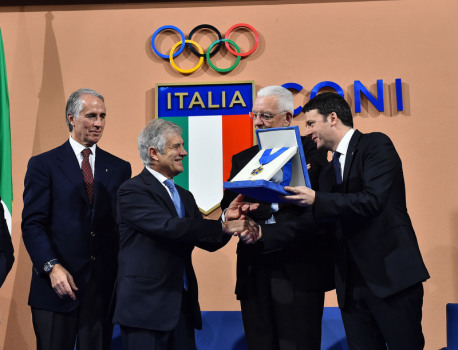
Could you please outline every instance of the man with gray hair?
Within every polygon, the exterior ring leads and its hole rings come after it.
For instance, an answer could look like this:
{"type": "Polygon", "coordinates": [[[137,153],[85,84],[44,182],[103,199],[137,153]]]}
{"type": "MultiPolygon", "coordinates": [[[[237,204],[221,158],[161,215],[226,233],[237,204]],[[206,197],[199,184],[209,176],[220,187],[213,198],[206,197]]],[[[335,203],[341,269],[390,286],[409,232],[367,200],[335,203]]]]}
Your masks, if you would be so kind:
{"type": "Polygon", "coordinates": [[[59,147],[31,158],[25,175],[24,206],[22,217],[22,230],[24,242],[33,264],[32,278],[29,297],[38,350],[73,350],[76,342],[78,349],[111,350],[112,325],[108,316],[109,305],[117,270],[117,254],[119,243],[115,212],[116,196],[119,185],[132,176],[130,164],[96,146],[102,136],[106,121],[106,109],[103,96],[91,89],[80,89],[70,95],[66,109],[66,121],[71,133],[69,140],[59,147]]]}
{"type": "MultiPolygon", "coordinates": [[[[324,292],[333,288],[332,249],[327,236],[315,223],[310,213],[296,206],[274,203],[267,203],[251,198],[244,198],[248,202],[259,203],[259,209],[249,215],[261,226],[263,240],[253,245],[239,244],[237,251],[237,279],[235,292],[240,302],[248,350],[320,350],[321,338],[321,322],[324,304],[324,292]]],[[[258,91],[251,115],[256,129],[288,127],[292,121],[294,108],[292,92],[280,86],[268,86],[258,91]]],[[[302,145],[307,163],[311,165],[309,172],[311,182],[314,187],[321,168],[327,161],[325,152],[319,153],[311,139],[302,137],[302,145]]],[[[233,156],[230,180],[259,152],[258,146],[253,146],[233,156]]],[[[236,194],[226,190],[220,207],[224,210],[236,194]]]]}
{"type": "MultiPolygon", "coordinates": [[[[197,283],[191,260],[191,254],[195,246],[210,251],[215,251],[224,245],[232,235],[238,235],[245,243],[251,243],[258,239],[258,225],[249,220],[237,220],[222,222],[218,220],[207,220],[203,218],[191,193],[174,183],[173,178],[183,171],[183,158],[187,155],[181,135],[182,131],[179,126],[163,119],[154,119],[145,126],[138,139],[139,153],[145,167],[140,174],[125,182],[120,188],[118,194],[118,220],[120,227],[120,249],[118,259],[119,267],[116,291],[116,300],[113,322],[120,324],[124,350],[196,350],[194,329],[201,329],[202,322],[198,300],[197,283]]],[[[257,205],[244,204],[239,196],[229,206],[228,215],[231,219],[240,210],[246,213],[257,208],[257,205]]]]}

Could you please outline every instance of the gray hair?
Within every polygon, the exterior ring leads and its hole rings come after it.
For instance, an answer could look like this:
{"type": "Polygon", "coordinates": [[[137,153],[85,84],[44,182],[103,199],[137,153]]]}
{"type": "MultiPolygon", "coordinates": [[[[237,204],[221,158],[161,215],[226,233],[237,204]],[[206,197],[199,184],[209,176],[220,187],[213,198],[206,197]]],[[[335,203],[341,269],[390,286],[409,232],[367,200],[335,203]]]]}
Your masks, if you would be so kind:
{"type": "Polygon", "coordinates": [[[278,97],[278,102],[279,112],[289,112],[294,115],[294,105],[293,96],[291,92],[287,89],[281,86],[274,85],[272,86],[268,86],[261,89],[257,92],[257,96],[261,97],[274,96],[278,97]]]}
{"type": "Polygon", "coordinates": [[[92,95],[102,100],[105,104],[103,96],[95,91],[87,88],[83,88],[76,91],[71,94],[67,101],[66,108],[66,114],[65,119],[70,132],[71,132],[73,128],[68,119],[68,115],[72,115],[75,119],[78,117],[83,107],[82,100],[82,95],[92,95]]]}
{"type": "Polygon", "coordinates": [[[162,119],[154,119],[148,122],[141,132],[138,138],[138,148],[140,156],[144,165],[152,165],[152,160],[149,154],[149,149],[150,147],[154,148],[162,154],[164,154],[165,146],[167,142],[167,136],[171,134],[175,134],[182,135],[182,128],[176,124],[162,119]]]}

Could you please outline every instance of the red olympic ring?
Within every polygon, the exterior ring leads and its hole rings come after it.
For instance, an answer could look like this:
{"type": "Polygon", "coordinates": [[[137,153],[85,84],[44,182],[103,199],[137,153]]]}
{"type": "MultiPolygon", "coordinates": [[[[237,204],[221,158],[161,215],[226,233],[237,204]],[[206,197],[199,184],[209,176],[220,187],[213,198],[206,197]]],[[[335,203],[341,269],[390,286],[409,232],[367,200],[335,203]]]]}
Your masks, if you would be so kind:
{"type": "Polygon", "coordinates": [[[243,23],[239,23],[234,25],[226,32],[225,39],[229,39],[229,36],[232,31],[237,28],[242,27],[247,28],[251,30],[255,36],[255,40],[256,40],[255,44],[252,49],[244,53],[238,53],[231,48],[229,44],[229,42],[225,42],[225,45],[228,51],[235,56],[246,57],[252,54],[257,48],[259,44],[259,37],[258,33],[255,29],[255,28],[248,24],[243,23]]]}

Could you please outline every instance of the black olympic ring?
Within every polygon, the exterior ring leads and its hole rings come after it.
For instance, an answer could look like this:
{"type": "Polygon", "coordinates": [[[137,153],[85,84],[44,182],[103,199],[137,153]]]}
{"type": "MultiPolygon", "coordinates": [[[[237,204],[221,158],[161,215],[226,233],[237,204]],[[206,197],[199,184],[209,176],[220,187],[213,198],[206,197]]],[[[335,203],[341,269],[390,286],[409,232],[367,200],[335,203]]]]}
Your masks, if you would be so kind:
{"type": "MultiPolygon", "coordinates": [[[[214,50],[210,52],[210,57],[213,57],[220,49],[222,45],[222,38],[221,34],[217,28],[211,25],[207,24],[202,24],[198,26],[197,26],[193,29],[192,30],[188,36],[187,40],[191,40],[193,34],[202,29],[209,29],[214,31],[217,35],[219,40],[220,40],[214,50]]],[[[188,44],[189,47],[192,53],[199,57],[205,57],[205,53],[203,54],[198,53],[191,44],[188,44]]]]}

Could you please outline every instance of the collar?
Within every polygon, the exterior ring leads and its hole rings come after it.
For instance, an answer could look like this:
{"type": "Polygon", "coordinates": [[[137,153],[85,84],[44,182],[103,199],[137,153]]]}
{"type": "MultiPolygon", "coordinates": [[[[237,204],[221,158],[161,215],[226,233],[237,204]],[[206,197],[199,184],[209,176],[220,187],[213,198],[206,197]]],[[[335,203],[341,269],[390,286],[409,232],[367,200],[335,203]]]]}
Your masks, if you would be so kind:
{"type": "Polygon", "coordinates": [[[166,179],[167,180],[168,178],[162,174],[156,171],[150,167],[146,165],[145,167],[162,185],[166,179]]]}
{"type": "Polygon", "coordinates": [[[82,151],[87,148],[90,148],[92,152],[92,154],[95,158],[96,148],[96,144],[90,147],[86,147],[75,140],[70,136],[69,141],[72,148],[77,158],[80,157],[82,151]]]}
{"type": "Polygon", "coordinates": [[[350,129],[344,136],[339,143],[336,150],[338,152],[342,155],[346,155],[346,153],[347,153],[350,141],[355,131],[354,129],[350,129]]]}

